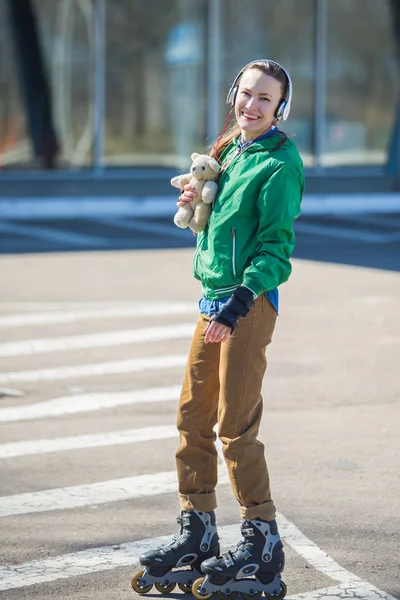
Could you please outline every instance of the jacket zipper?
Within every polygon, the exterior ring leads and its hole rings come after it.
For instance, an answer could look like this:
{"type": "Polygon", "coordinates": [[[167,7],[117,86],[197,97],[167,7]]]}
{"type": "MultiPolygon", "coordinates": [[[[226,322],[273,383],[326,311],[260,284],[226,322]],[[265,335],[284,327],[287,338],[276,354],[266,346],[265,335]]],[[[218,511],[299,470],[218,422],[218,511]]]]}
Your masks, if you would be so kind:
{"type": "Polygon", "coordinates": [[[236,228],[232,226],[231,230],[232,246],[232,266],[233,276],[236,277],[236,266],[235,262],[236,250],[236,228]]]}
{"type": "Polygon", "coordinates": [[[198,264],[199,254],[201,249],[202,241],[201,243],[197,245],[194,256],[194,270],[197,275],[199,275],[198,270],[198,264]]]}
{"type": "Polygon", "coordinates": [[[197,247],[195,252],[194,259],[194,270],[197,275],[198,275],[197,262],[198,264],[198,256],[199,250],[197,247]]]}

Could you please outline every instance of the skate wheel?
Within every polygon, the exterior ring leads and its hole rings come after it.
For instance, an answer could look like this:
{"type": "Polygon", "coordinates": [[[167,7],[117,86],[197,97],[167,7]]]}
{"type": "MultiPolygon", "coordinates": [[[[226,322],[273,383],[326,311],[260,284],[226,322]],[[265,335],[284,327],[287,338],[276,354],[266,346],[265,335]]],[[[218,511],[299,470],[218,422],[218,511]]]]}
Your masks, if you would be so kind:
{"type": "Polygon", "coordinates": [[[233,591],[229,593],[225,593],[221,591],[217,591],[216,593],[217,597],[221,600],[233,600],[237,597],[238,593],[237,591],[233,591]]]}
{"type": "Polygon", "coordinates": [[[287,593],[287,588],[286,584],[282,581],[280,583],[280,592],[278,595],[274,595],[266,593],[265,592],[265,596],[269,599],[267,600],[283,600],[287,593]]]}
{"type": "Polygon", "coordinates": [[[179,588],[182,592],[187,593],[192,593],[192,585],[180,582],[179,581],[178,586],[179,588]]]}
{"type": "Polygon", "coordinates": [[[244,600],[260,600],[258,599],[262,596],[262,592],[261,591],[257,591],[253,594],[241,592],[241,596],[242,596],[244,600]]]}
{"type": "Polygon", "coordinates": [[[134,591],[139,594],[145,594],[149,592],[152,588],[152,584],[145,586],[140,583],[140,579],[141,579],[144,573],[144,570],[142,570],[137,573],[134,576],[131,581],[131,586],[134,591]]]}
{"type": "Polygon", "coordinates": [[[155,586],[158,591],[163,594],[167,594],[171,592],[175,587],[175,582],[172,582],[168,584],[160,583],[162,582],[158,582],[154,584],[156,585],[155,586]]]}
{"type": "Polygon", "coordinates": [[[212,597],[212,592],[207,594],[200,594],[199,590],[204,582],[205,578],[206,577],[201,577],[194,582],[192,586],[192,590],[191,590],[194,597],[198,600],[207,600],[212,597]]]}

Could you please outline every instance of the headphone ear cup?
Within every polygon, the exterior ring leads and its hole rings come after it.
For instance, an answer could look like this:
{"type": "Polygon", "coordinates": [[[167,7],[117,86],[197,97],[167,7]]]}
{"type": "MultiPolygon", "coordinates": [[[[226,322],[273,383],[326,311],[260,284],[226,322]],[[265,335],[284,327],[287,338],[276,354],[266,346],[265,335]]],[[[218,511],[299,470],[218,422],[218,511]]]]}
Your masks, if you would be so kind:
{"type": "Polygon", "coordinates": [[[234,106],[235,104],[238,88],[236,85],[232,90],[230,99],[231,101],[231,105],[234,106]]]}
{"type": "Polygon", "coordinates": [[[283,116],[285,108],[287,104],[287,100],[283,100],[279,103],[274,115],[276,119],[280,120],[283,116]]]}

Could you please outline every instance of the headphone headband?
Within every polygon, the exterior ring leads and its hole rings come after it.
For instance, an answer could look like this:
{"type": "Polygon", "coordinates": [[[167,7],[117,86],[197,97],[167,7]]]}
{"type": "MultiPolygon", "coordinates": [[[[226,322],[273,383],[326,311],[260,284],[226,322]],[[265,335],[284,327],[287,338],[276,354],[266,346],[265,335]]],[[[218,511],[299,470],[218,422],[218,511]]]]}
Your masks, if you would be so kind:
{"type": "Polygon", "coordinates": [[[251,62],[244,66],[235,78],[235,79],[229,90],[227,97],[226,102],[234,107],[238,88],[237,84],[244,71],[253,64],[260,63],[269,63],[278,67],[284,72],[287,78],[287,88],[284,99],[279,104],[275,113],[276,118],[285,120],[288,118],[291,106],[292,96],[292,82],[289,74],[284,67],[275,61],[267,59],[259,59],[251,62]]]}

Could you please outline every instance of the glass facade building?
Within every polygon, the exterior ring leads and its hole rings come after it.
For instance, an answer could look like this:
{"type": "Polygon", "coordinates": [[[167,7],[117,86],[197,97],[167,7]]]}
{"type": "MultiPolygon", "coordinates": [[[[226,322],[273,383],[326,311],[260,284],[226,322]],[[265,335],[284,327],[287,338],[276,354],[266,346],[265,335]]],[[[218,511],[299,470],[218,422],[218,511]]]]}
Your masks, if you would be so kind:
{"type": "Polygon", "coordinates": [[[399,177],[399,52],[400,20],[397,0],[245,0],[114,0],[0,0],[0,178],[52,177],[61,171],[75,178],[79,172],[94,177],[121,170],[133,177],[142,167],[177,169],[186,168],[192,151],[200,151],[220,134],[227,114],[226,93],[236,73],[249,61],[267,56],[283,64],[292,75],[294,94],[291,116],[281,128],[294,135],[309,175],[359,174],[399,177]]]}

